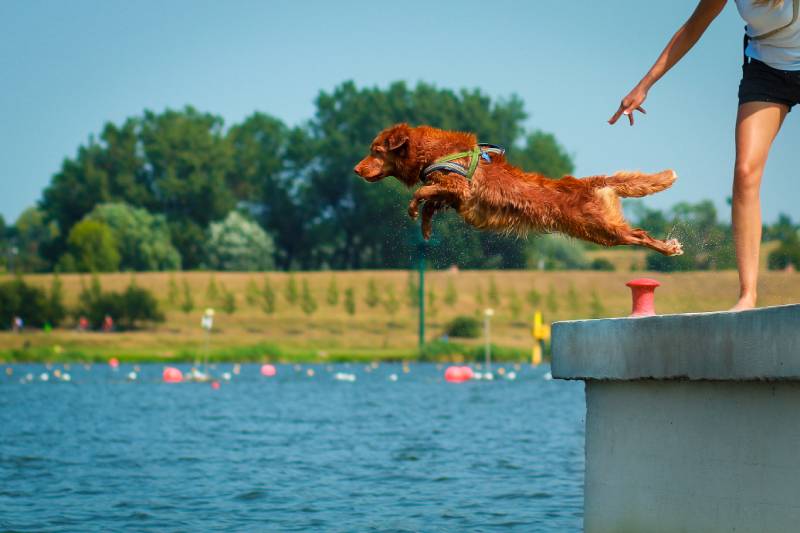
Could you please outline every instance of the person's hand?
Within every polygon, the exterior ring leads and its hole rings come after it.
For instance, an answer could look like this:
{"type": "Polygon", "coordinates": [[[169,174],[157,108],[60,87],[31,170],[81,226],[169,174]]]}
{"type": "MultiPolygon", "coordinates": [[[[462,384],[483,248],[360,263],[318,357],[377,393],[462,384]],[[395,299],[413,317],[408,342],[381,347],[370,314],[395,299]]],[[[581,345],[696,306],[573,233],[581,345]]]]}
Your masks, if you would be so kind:
{"type": "Polygon", "coordinates": [[[618,119],[623,115],[627,115],[631,126],[634,126],[634,111],[638,111],[646,115],[645,109],[641,105],[647,97],[647,91],[641,87],[637,86],[626,96],[622,100],[618,109],[614,115],[608,120],[609,124],[615,124],[618,119]]]}

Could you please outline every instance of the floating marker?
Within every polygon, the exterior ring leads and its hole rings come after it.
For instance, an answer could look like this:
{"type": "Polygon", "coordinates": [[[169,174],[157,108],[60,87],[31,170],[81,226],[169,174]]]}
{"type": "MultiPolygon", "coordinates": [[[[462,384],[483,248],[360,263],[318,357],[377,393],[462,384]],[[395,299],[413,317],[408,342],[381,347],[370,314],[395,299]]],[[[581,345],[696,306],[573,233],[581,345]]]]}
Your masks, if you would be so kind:
{"type": "Polygon", "coordinates": [[[261,367],[260,371],[263,376],[267,377],[271,377],[276,375],[276,369],[274,365],[270,364],[263,364],[261,367]]]}
{"type": "Polygon", "coordinates": [[[182,372],[178,369],[174,367],[166,367],[163,372],[162,376],[164,382],[169,383],[179,383],[183,381],[183,376],[182,372]]]}

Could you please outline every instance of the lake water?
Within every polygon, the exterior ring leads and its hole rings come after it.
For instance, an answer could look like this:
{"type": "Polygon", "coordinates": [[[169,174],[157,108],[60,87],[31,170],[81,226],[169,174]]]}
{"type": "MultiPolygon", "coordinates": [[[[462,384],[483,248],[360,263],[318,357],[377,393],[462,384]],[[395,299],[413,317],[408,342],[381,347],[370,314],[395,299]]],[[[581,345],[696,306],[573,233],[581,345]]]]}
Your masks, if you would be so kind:
{"type": "MultiPolygon", "coordinates": [[[[442,381],[443,370],[433,365],[412,365],[406,374],[400,365],[381,365],[377,370],[360,365],[279,366],[275,378],[261,377],[258,365],[242,365],[241,372],[215,390],[207,383],[163,384],[160,365],[143,365],[135,382],[125,378],[134,367],[124,364],[116,372],[105,365],[71,365],[69,382],[58,381],[44,365],[12,365],[13,376],[0,367],[0,530],[25,531],[456,531],[579,531],[582,525],[585,408],[583,384],[546,379],[549,368],[521,367],[516,380],[452,384],[442,381]],[[335,379],[337,371],[356,375],[354,383],[335,379]],[[41,382],[41,373],[48,372],[50,380],[41,382]]],[[[216,373],[231,372],[233,365],[221,365],[216,373]]]]}

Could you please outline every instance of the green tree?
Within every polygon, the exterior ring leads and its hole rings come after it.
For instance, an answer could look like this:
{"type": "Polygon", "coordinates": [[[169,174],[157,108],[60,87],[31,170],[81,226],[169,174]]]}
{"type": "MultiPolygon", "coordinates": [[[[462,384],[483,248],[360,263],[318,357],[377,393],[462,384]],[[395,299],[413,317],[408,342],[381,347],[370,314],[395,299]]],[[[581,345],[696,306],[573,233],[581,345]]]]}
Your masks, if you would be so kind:
{"type": "Polygon", "coordinates": [[[529,243],[526,249],[526,261],[528,268],[543,270],[584,269],[588,267],[588,262],[586,258],[584,245],[578,240],[561,235],[550,234],[536,236],[528,241],[529,243]]]}
{"type": "Polygon", "coordinates": [[[11,328],[14,317],[21,317],[27,326],[40,327],[45,323],[48,317],[48,300],[44,290],[40,288],[26,284],[21,277],[17,277],[11,281],[0,282],[0,329],[6,329],[11,328]]]}
{"type": "Polygon", "coordinates": [[[400,303],[395,293],[394,285],[387,285],[385,293],[385,297],[382,302],[384,308],[388,315],[393,319],[399,309],[400,303]]]}
{"type": "Polygon", "coordinates": [[[290,306],[294,306],[297,302],[299,295],[296,280],[294,274],[290,273],[286,283],[285,294],[285,298],[290,306]]]}
{"type": "Polygon", "coordinates": [[[427,295],[427,301],[426,312],[429,317],[435,318],[438,314],[437,298],[434,288],[429,288],[427,295]]]}
{"type": "Polygon", "coordinates": [[[209,230],[209,238],[206,244],[206,256],[210,267],[219,270],[245,271],[270,270],[274,268],[273,256],[274,252],[274,245],[270,236],[256,223],[248,220],[236,211],[231,211],[223,221],[211,224],[209,230]]]}
{"type": "Polygon", "coordinates": [[[450,307],[453,307],[457,302],[458,298],[458,294],[455,287],[453,280],[449,278],[447,281],[446,289],[444,297],[444,303],[450,307]]]}
{"type": "Polygon", "coordinates": [[[124,270],[147,271],[162,270],[175,270],[181,268],[181,256],[172,244],[168,225],[164,215],[154,215],[142,208],[136,208],[122,202],[97,204],[84,219],[99,221],[105,224],[111,229],[120,259],[119,269],[124,270]]]}
{"type": "Polygon", "coordinates": [[[70,254],[74,258],[77,269],[83,272],[108,272],[115,271],[119,268],[120,257],[117,251],[117,246],[111,229],[104,223],[92,220],[84,220],[73,226],[68,238],[70,254]]]}
{"type": "Polygon", "coordinates": [[[542,300],[542,296],[540,292],[534,288],[531,288],[526,294],[526,298],[529,305],[535,310],[540,306],[542,300]]]}
{"type": "Polygon", "coordinates": [[[509,154],[512,163],[520,166],[528,171],[537,172],[551,178],[559,178],[565,175],[571,174],[574,170],[572,159],[552,134],[536,131],[526,136],[523,148],[513,151],[509,154]]]}
{"type": "Polygon", "coordinates": [[[312,315],[316,311],[317,307],[317,303],[311,291],[307,280],[305,278],[302,283],[302,287],[301,308],[304,313],[308,316],[312,315]]]}
{"type": "Polygon", "coordinates": [[[365,303],[369,308],[373,308],[377,306],[380,302],[380,296],[378,290],[377,285],[374,279],[369,278],[367,284],[367,293],[365,299],[365,303]]]}
{"type": "Polygon", "coordinates": [[[59,230],[56,224],[47,220],[45,211],[35,208],[28,208],[21,213],[14,226],[8,231],[9,245],[16,249],[16,253],[10,258],[12,263],[11,267],[15,270],[25,272],[35,272],[47,270],[51,263],[44,257],[47,249],[59,235],[59,230]]]}
{"type": "Polygon", "coordinates": [[[567,305],[571,316],[571,318],[577,318],[580,313],[580,299],[575,287],[573,283],[570,283],[568,288],[566,297],[567,301],[567,305]]]}
{"type": "Polygon", "coordinates": [[[549,319],[552,321],[558,312],[560,307],[559,302],[558,296],[552,283],[548,288],[545,304],[551,318],[549,319]]]}
{"type": "Polygon", "coordinates": [[[262,287],[262,309],[265,313],[270,315],[274,313],[276,309],[276,294],[273,288],[269,277],[265,275],[262,287]]]}
{"type": "Polygon", "coordinates": [[[246,286],[245,293],[245,297],[247,305],[252,306],[258,305],[262,297],[260,289],[252,278],[249,278],[246,286]]]}
{"type": "Polygon", "coordinates": [[[302,128],[288,129],[279,119],[257,112],[245,119],[243,123],[233,126],[227,136],[233,151],[233,164],[228,176],[228,184],[238,199],[259,207],[254,212],[261,225],[274,237],[276,246],[275,260],[279,268],[319,267],[312,263],[313,249],[321,243],[309,240],[306,230],[313,215],[303,200],[308,195],[305,166],[311,166],[310,155],[314,148],[309,144],[306,131],[302,128]]]}
{"type": "Polygon", "coordinates": [[[590,318],[601,318],[605,313],[605,308],[596,290],[592,290],[591,297],[589,305],[590,307],[590,318]]]}
{"type": "MultiPolygon", "coordinates": [[[[225,181],[232,161],[230,145],[223,136],[223,122],[221,118],[187,107],[179,111],[167,110],[162,113],[147,111],[142,116],[129,118],[122,125],[106,124],[98,139],[92,137],[87,145],[79,147],[77,156],[66,159],[44,192],[41,204],[49,220],[55,221],[63,233],[72,227],[98,204],[108,202],[124,202],[165,216],[170,228],[171,239],[180,254],[185,268],[196,268],[203,260],[202,234],[209,223],[222,217],[233,207],[234,198],[225,181]]],[[[57,239],[49,255],[59,256],[66,250],[66,243],[57,239]]]]}
{"type": "Polygon", "coordinates": [[[418,308],[420,303],[419,298],[419,286],[417,281],[416,272],[410,271],[407,279],[406,288],[406,294],[408,306],[414,308],[418,308]]]}
{"type": "Polygon", "coordinates": [[[509,308],[510,313],[513,321],[517,322],[521,316],[522,308],[522,303],[516,291],[512,290],[508,294],[509,308]]]}
{"type": "Polygon", "coordinates": [[[345,309],[348,314],[352,316],[356,313],[356,304],[354,290],[352,287],[348,287],[345,291],[344,296],[344,303],[345,309]]]}
{"type": "Polygon", "coordinates": [[[228,290],[224,284],[220,284],[221,289],[220,292],[220,305],[222,309],[225,313],[229,315],[234,313],[237,308],[236,295],[232,291],[228,290]]]}
{"type": "Polygon", "coordinates": [[[220,291],[214,274],[210,275],[206,288],[206,305],[213,306],[217,304],[220,298],[220,291]]]}
{"type": "Polygon", "coordinates": [[[328,305],[334,307],[338,305],[339,297],[339,292],[335,276],[331,276],[326,295],[326,301],[328,305]]]}
{"type": "Polygon", "coordinates": [[[496,284],[494,276],[490,276],[489,283],[488,296],[488,300],[489,304],[496,307],[500,305],[500,298],[499,291],[496,284]]]}
{"type": "Polygon", "coordinates": [[[52,278],[50,290],[47,296],[47,301],[45,317],[45,322],[50,324],[53,327],[57,327],[67,315],[67,311],[63,301],[63,284],[57,272],[52,278]]]}
{"type": "Polygon", "coordinates": [[[194,300],[192,292],[190,287],[186,279],[182,279],[183,291],[183,298],[180,304],[181,310],[186,314],[190,313],[194,308],[194,300]]]}
{"type": "Polygon", "coordinates": [[[180,297],[179,290],[174,274],[170,274],[168,282],[168,288],[167,301],[170,307],[175,307],[178,305],[179,295],[180,297]]]}

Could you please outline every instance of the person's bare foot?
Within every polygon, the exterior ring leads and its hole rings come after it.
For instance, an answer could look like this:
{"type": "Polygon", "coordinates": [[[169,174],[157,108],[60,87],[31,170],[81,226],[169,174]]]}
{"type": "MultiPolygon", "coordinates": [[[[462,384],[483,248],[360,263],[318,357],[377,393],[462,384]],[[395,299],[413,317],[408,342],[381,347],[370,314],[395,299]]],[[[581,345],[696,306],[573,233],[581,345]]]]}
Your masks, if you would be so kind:
{"type": "Polygon", "coordinates": [[[735,312],[752,309],[756,307],[756,301],[755,297],[746,296],[742,296],[738,301],[735,306],[729,309],[730,312],[735,312]]]}

